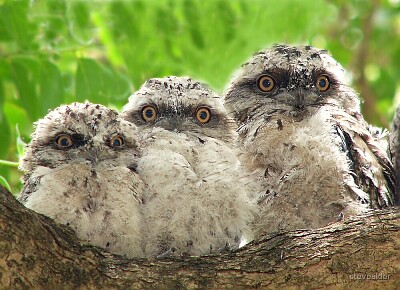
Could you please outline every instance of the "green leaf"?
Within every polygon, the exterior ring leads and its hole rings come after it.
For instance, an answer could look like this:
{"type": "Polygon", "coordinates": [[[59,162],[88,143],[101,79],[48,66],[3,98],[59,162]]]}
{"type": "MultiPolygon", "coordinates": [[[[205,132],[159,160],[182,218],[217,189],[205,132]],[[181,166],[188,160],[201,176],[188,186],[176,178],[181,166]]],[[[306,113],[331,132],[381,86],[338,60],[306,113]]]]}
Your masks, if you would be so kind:
{"type": "Polygon", "coordinates": [[[4,160],[0,160],[0,165],[6,166],[17,167],[19,166],[19,162],[15,162],[4,160]]]}
{"type": "Polygon", "coordinates": [[[62,77],[58,68],[53,63],[46,60],[42,60],[40,64],[40,75],[38,101],[38,108],[40,116],[46,115],[49,109],[52,109],[63,103],[64,99],[64,85],[62,77]]]}
{"type": "Polygon", "coordinates": [[[25,150],[26,144],[23,140],[22,141],[21,135],[19,131],[18,124],[16,126],[17,139],[16,140],[16,146],[18,154],[19,160],[21,160],[23,158],[25,150]]]}
{"type": "Polygon", "coordinates": [[[115,66],[119,66],[120,67],[124,65],[124,61],[121,55],[118,50],[118,43],[114,42],[111,32],[109,28],[109,24],[108,20],[101,15],[97,13],[93,16],[93,20],[100,28],[99,34],[99,38],[103,43],[107,50],[107,56],[111,64],[115,66]]]}
{"type": "MultiPolygon", "coordinates": [[[[4,108],[5,96],[5,91],[4,82],[2,78],[0,78],[0,141],[1,139],[0,146],[0,158],[6,158],[6,157],[9,153],[9,148],[8,148],[11,142],[10,131],[9,125],[5,116],[4,108]]],[[[0,60],[0,76],[3,76],[4,79],[6,74],[5,70],[6,70],[8,66],[7,65],[4,61],[0,60]]]]}
{"type": "Polygon", "coordinates": [[[84,58],[78,60],[78,65],[75,82],[76,88],[76,97],[78,101],[82,102],[86,100],[89,100],[93,102],[98,102],[105,105],[111,102],[122,100],[126,101],[127,98],[130,92],[130,84],[126,78],[112,69],[105,66],[91,59],[82,59],[84,58]]]}
{"type": "Polygon", "coordinates": [[[2,176],[0,176],[0,184],[4,186],[9,192],[13,192],[11,190],[11,188],[6,179],[2,176]]]}
{"type": "Polygon", "coordinates": [[[168,8],[160,7],[155,10],[156,15],[155,16],[156,26],[160,28],[160,38],[164,43],[165,48],[167,55],[168,53],[168,58],[172,58],[175,60],[181,59],[182,55],[181,49],[179,45],[176,40],[179,38],[179,33],[180,27],[178,18],[172,13],[170,13],[171,9],[174,8],[174,2],[170,2],[168,8]]]}
{"type": "Polygon", "coordinates": [[[51,14],[52,15],[56,14],[65,16],[67,7],[67,4],[65,0],[49,0],[51,1],[46,1],[46,3],[48,10],[51,14]]]}
{"type": "Polygon", "coordinates": [[[110,6],[110,17],[111,31],[117,38],[124,38],[129,35],[130,42],[137,38],[143,28],[140,24],[140,19],[146,15],[145,6],[141,0],[128,3],[121,1],[113,1],[110,6]]]}
{"type": "Polygon", "coordinates": [[[15,84],[18,92],[18,96],[19,102],[22,107],[26,109],[31,121],[34,121],[38,119],[40,115],[40,111],[38,102],[37,87],[37,81],[40,80],[40,68],[39,63],[37,59],[33,57],[27,57],[19,56],[11,59],[10,64],[10,70],[15,84]]]}
{"type": "Polygon", "coordinates": [[[44,37],[42,44],[46,41],[49,41],[51,45],[58,45],[64,41],[70,40],[64,36],[68,36],[68,25],[66,15],[66,5],[64,1],[47,1],[47,4],[49,16],[44,18],[42,21],[45,24],[40,26],[41,30],[43,31],[44,37]],[[59,3],[60,5],[55,6],[50,3],[59,3]]]}
{"type": "MultiPolygon", "coordinates": [[[[17,124],[20,132],[22,137],[29,139],[29,137],[32,132],[32,122],[29,117],[26,111],[30,108],[25,109],[21,107],[13,102],[5,102],[4,106],[4,110],[5,116],[10,128],[16,128],[17,124]]],[[[11,132],[8,133],[11,135],[11,132]]],[[[16,150],[16,148],[13,149],[16,150]]]]}
{"type": "MultiPolygon", "coordinates": [[[[1,139],[0,146],[0,158],[7,158],[11,152],[9,152],[9,147],[11,143],[10,130],[9,124],[6,119],[4,114],[0,120],[0,141],[1,139]]],[[[0,109],[3,110],[3,108],[0,109]]]]}
{"type": "Polygon", "coordinates": [[[9,65],[11,73],[17,89],[19,102],[21,107],[26,109],[31,121],[35,121],[46,114],[47,114],[49,108],[53,108],[64,102],[64,86],[62,77],[57,67],[52,62],[45,60],[41,61],[35,57],[24,57],[21,56],[12,58],[9,65]]]}
{"type": "Polygon", "coordinates": [[[25,0],[20,0],[18,1],[6,1],[6,3],[0,6],[0,40],[12,41],[16,42],[20,49],[24,49],[28,50],[32,48],[33,44],[33,37],[35,33],[35,28],[33,24],[28,21],[29,1],[25,0]]]}
{"type": "Polygon", "coordinates": [[[68,9],[69,22],[69,26],[70,32],[75,39],[81,43],[86,44],[93,40],[95,36],[95,29],[91,26],[89,4],[85,1],[70,1],[68,9]]]}
{"type": "Polygon", "coordinates": [[[237,23],[238,19],[235,14],[233,10],[231,2],[229,2],[220,0],[216,2],[217,4],[217,10],[221,12],[221,21],[224,23],[225,27],[223,35],[224,33],[224,40],[228,42],[233,40],[236,32],[237,32],[235,25],[237,23]]]}
{"type": "Polygon", "coordinates": [[[197,2],[198,1],[185,0],[184,5],[184,14],[187,18],[188,22],[189,26],[189,30],[191,35],[192,40],[196,46],[200,49],[204,49],[205,45],[205,41],[203,35],[201,31],[200,19],[198,11],[199,9],[197,2]]]}

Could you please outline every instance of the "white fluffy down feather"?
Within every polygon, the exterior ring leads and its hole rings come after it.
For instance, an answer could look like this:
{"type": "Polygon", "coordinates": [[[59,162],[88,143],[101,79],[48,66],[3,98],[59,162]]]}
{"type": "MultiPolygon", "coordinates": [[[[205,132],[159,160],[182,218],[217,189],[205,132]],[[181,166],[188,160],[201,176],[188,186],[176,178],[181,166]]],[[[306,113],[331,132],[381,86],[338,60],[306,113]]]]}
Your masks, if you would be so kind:
{"type": "Polygon", "coordinates": [[[302,47],[283,45],[276,45],[271,48],[257,53],[237,71],[231,82],[225,95],[225,105],[229,114],[235,119],[238,125],[238,146],[242,151],[241,160],[258,187],[255,196],[260,205],[262,213],[255,223],[256,232],[272,232],[287,229],[322,227],[346,216],[360,213],[370,208],[381,208],[394,205],[396,201],[394,194],[394,175],[392,165],[377,135],[371,134],[371,130],[360,113],[360,100],[355,91],[345,84],[344,70],[331,56],[327,51],[308,46],[302,47]]]}
{"type": "Polygon", "coordinates": [[[142,215],[140,206],[142,202],[143,184],[136,173],[129,169],[138,157],[136,126],[119,118],[118,113],[99,105],[74,103],[68,106],[62,106],[52,111],[44,118],[37,122],[36,129],[28,146],[21,167],[25,172],[24,179],[24,187],[19,198],[28,208],[55,219],[59,223],[71,226],[83,243],[90,243],[107,249],[111,252],[132,257],[142,255],[142,215]]]}
{"type": "Polygon", "coordinates": [[[143,150],[137,169],[139,175],[148,186],[144,200],[145,236],[144,244],[146,256],[156,256],[172,252],[176,255],[187,253],[193,255],[199,255],[217,251],[226,247],[233,248],[237,247],[243,235],[250,239],[249,225],[253,217],[255,206],[248,197],[246,184],[249,179],[241,176],[242,170],[236,154],[230,147],[235,136],[232,120],[227,117],[226,112],[219,97],[203,85],[189,78],[170,77],[161,79],[150,79],[130,99],[123,112],[124,118],[135,123],[142,134],[140,146],[143,150]],[[202,118],[206,119],[210,117],[208,121],[202,122],[202,118]]]}

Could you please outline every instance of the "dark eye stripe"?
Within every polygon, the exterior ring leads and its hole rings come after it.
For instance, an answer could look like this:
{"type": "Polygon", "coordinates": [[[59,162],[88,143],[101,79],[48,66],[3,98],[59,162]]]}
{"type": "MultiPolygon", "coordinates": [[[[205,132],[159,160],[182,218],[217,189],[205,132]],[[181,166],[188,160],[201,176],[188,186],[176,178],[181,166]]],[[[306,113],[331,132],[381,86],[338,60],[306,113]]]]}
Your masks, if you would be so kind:
{"type": "Polygon", "coordinates": [[[66,150],[72,148],[76,148],[85,145],[87,142],[82,134],[73,134],[64,133],[57,135],[53,140],[54,145],[59,149],[66,150]]]}

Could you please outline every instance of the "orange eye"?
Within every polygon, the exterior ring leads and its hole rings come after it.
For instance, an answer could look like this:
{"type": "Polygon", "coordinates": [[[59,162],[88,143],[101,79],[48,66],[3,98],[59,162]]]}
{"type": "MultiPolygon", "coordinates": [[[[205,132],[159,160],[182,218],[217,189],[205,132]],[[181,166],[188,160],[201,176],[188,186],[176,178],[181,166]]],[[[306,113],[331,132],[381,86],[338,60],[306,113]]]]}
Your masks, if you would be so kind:
{"type": "Polygon", "coordinates": [[[154,121],[157,116],[157,110],[152,106],[145,106],[142,110],[142,117],[146,122],[150,122],[154,121]]]}
{"type": "Polygon", "coordinates": [[[110,143],[111,147],[118,148],[123,146],[124,144],[124,138],[122,136],[118,135],[117,135],[112,138],[111,137],[110,143]]]}
{"type": "Polygon", "coordinates": [[[317,79],[315,84],[317,89],[321,92],[326,92],[330,87],[330,80],[328,76],[324,75],[320,75],[317,79]]]}
{"type": "Polygon", "coordinates": [[[74,143],[72,138],[70,135],[66,134],[62,134],[58,136],[57,136],[55,140],[55,142],[56,146],[60,149],[68,149],[72,147],[74,143]]]}
{"type": "Polygon", "coordinates": [[[262,91],[263,92],[269,92],[273,90],[275,86],[275,82],[273,78],[268,75],[262,75],[257,79],[257,83],[258,89],[262,91]]]}
{"type": "Polygon", "coordinates": [[[200,123],[204,124],[210,121],[211,117],[211,112],[209,108],[205,107],[201,107],[197,109],[196,114],[196,118],[200,123]]]}

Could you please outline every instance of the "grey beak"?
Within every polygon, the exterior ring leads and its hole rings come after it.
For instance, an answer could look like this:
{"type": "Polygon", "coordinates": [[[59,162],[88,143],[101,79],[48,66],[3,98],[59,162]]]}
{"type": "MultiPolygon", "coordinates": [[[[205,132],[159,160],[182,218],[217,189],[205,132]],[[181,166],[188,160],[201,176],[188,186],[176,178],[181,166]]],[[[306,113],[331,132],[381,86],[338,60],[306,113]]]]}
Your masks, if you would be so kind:
{"type": "Polygon", "coordinates": [[[85,148],[84,154],[84,158],[89,161],[93,163],[95,163],[99,161],[99,151],[97,149],[91,148],[85,148]]]}
{"type": "Polygon", "coordinates": [[[306,91],[300,88],[293,91],[293,96],[295,97],[293,101],[294,101],[294,103],[293,105],[297,108],[301,109],[305,107],[305,97],[307,93],[306,91]]]}

